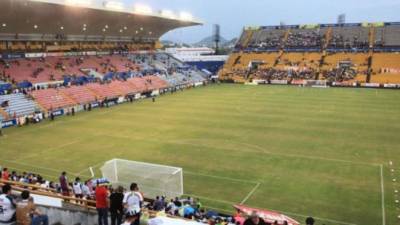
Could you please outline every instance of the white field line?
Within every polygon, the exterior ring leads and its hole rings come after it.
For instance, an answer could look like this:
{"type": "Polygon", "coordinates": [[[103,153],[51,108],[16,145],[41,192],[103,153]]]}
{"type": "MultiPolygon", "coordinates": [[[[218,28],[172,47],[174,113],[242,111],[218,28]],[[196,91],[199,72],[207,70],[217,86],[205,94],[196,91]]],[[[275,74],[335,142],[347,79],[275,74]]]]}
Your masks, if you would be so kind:
{"type": "Polygon", "coordinates": [[[382,163],[380,166],[380,170],[381,186],[381,196],[382,202],[381,200],[382,212],[382,225],[386,225],[386,221],[385,208],[385,201],[384,184],[383,167],[382,163]]]}
{"type": "Polygon", "coordinates": [[[78,176],[85,172],[85,171],[89,170],[90,167],[94,168],[93,169],[99,166],[105,162],[100,162],[96,164],[88,167],[89,168],[86,168],[76,173],[74,173],[78,176]]]}
{"type": "Polygon", "coordinates": [[[203,199],[214,202],[226,204],[229,205],[233,205],[238,203],[236,202],[229,201],[225,200],[222,200],[214,198],[210,198],[203,196],[193,194],[189,193],[185,193],[184,195],[192,197],[199,198],[200,200],[203,199]]]}
{"type": "MultiPolygon", "coordinates": [[[[323,157],[294,154],[282,153],[278,153],[267,151],[263,148],[259,146],[251,144],[246,143],[242,143],[236,142],[254,149],[243,150],[242,148],[226,148],[218,147],[214,145],[203,144],[199,143],[191,143],[186,141],[168,140],[162,141],[164,140],[156,140],[153,138],[152,140],[146,139],[147,142],[157,142],[175,144],[182,145],[186,145],[199,147],[203,146],[209,148],[224,150],[228,150],[247,153],[253,153],[269,155],[274,155],[284,157],[299,158],[315,160],[329,161],[334,162],[350,164],[359,165],[374,166],[378,166],[381,164],[364,162],[353,161],[338,159],[323,157]]],[[[118,135],[102,134],[98,136],[103,136],[121,138],[137,140],[133,137],[118,135]]]]}
{"type": "Polygon", "coordinates": [[[41,153],[44,153],[49,152],[54,150],[58,150],[71,145],[78,143],[83,140],[76,140],[74,141],[73,141],[66,143],[63,144],[58,146],[48,148],[40,151],[35,154],[29,155],[25,157],[20,157],[17,159],[21,160],[24,160],[36,157],[36,156],[40,156],[41,153]]]}
{"type": "MultiPolygon", "coordinates": [[[[48,121],[48,123],[43,125],[39,124],[35,125],[36,126],[35,129],[20,131],[22,132],[18,132],[18,135],[8,136],[10,135],[5,135],[3,136],[9,138],[16,137],[20,138],[21,133],[22,134],[25,134],[37,132],[37,129],[41,129],[69,123],[73,122],[80,121],[84,120],[88,118],[92,117],[94,116],[90,114],[90,113],[86,115],[82,115],[77,118],[76,118],[69,120],[64,120],[60,121],[56,119],[55,121],[48,121]]],[[[110,110],[108,111],[106,111],[98,113],[98,115],[104,115],[109,113],[113,111],[110,110]]],[[[79,115],[79,112],[78,113],[79,115]]]]}
{"type": "Polygon", "coordinates": [[[183,172],[184,174],[188,174],[196,176],[201,176],[213,178],[218,179],[227,180],[237,182],[246,183],[257,184],[260,182],[255,181],[239,179],[227,177],[221,176],[211,175],[199,173],[187,171],[184,170],[183,172]]]}
{"type": "Polygon", "coordinates": [[[244,204],[254,193],[258,188],[259,187],[261,183],[257,183],[255,186],[248,194],[241,202],[240,204],[244,204]]]}
{"type": "Polygon", "coordinates": [[[258,149],[262,152],[261,153],[273,155],[290,157],[303,158],[317,160],[322,160],[336,162],[352,164],[366,165],[373,166],[378,166],[380,165],[376,163],[372,163],[353,161],[338,159],[323,157],[313,156],[301,155],[297,154],[277,153],[266,151],[266,149],[260,146],[254,144],[244,143],[239,143],[246,146],[251,147],[254,149],[258,149]]]}

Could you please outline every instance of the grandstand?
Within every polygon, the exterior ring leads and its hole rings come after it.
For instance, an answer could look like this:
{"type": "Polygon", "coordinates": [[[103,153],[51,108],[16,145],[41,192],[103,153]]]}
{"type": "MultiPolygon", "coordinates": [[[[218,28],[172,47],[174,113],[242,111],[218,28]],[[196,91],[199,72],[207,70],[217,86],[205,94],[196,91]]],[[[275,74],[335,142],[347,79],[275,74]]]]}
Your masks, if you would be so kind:
{"type": "Polygon", "coordinates": [[[3,112],[3,117],[6,118],[14,118],[23,116],[27,115],[31,115],[35,112],[36,108],[36,104],[32,100],[27,98],[24,94],[20,93],[16,94],[2,95],[0,95],[0,102],[7,102],[6,106],[0,108],[3,112]]]}
{"type": "MultiPolygon", "coordinates": [[[[399,156],[396,151],[399,145],[399,94],[395,88],[400,88],[400,22],[289,25],[254,27],[245,27],[230,56],[214,56],[214,50],[207,48],[185,48],[161,50],[160,37],[171,30],[202,24],[185,12],[176,15],[168,10],[153,11],[143,6],[131,10],[119,1],[53,0],[0,0],[0,188],[11,184],[13,194],[20,195],[22,191],[30,191],[42,211],[49,215],[50,224],[72,224],[97,225],[96,189],[110,181],[115,189],[120,184],[125,195],[132,182],[137,182],[141,189],[134,196],[146,195],[137,208],[143,210],[142,225],[155,217],[165,225],[240,224],[254,211],[269,224],[298,225],[310,216],[315,216],[318,225],[392,225],[400,218],[397,180],[399,156]],[[211,76],[218,71],[219,79],[214,86],[211,76]],[[218,81],[243,83],[247,85],[222,84],[218,81]],[[376,88],[323,88],[331,86],[376,88]],[[278,84],[264,87],[257,84],[278,84]]],[[[110,194],[118,190],[109,188],[110,194]]]]}
{"type": "Polygon", "coordinates": [[[400,64],[396,57],[400,49],[400,34],[399,23],[393,22],[391,23],[365,23],[331,24],[292,25],[280,26],[250,27],[244,29],[235,49],[220,72],[220,79],[238,82],[242,82],[266,78],[261,70],[271,68],[279,71],[280,75],[274,77],[289,83],[293,78],[290,71],[306,70],[313,71],[314,76],[309,75],[306,79],[321,79],[341,85],[345,83],[366,86],[382,86],[394,87],[400,83],[398,68],[400,64]],[[255,71],[254,64],[261,71],[255,71]]]}

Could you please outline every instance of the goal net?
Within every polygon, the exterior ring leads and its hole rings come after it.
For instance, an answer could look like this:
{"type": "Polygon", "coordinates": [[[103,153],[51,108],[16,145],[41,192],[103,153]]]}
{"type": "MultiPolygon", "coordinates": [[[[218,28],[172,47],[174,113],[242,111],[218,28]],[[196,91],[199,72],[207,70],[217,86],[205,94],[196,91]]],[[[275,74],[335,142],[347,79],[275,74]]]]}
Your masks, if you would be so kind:
{"type": "Polygon", "coordinates": [[[135,182],[139,185],[140,189],[145,195],[147,197],[154,198],[157,196],[178,197],[183,195],[183,173],[182,168],[168,166],[141,162],[118,159],[113,159],[106,162],[100,169],[104,178],[107,178],[114,186],[119,185],[129,189],[131,183],[135,182]]]}
{"type": "Polygon", "coordinates": [[[327,85],[327,81],[325,80],[304,80],[304,87],[309,87],[324,88],[328,87],[327,85]]]}

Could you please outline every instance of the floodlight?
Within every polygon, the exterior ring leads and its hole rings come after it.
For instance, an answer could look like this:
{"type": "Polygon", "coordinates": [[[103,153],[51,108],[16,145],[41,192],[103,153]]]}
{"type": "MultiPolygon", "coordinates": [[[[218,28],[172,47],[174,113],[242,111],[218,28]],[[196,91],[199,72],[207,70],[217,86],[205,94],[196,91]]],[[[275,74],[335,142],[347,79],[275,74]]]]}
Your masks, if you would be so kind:
{"type": "Polygon", "coordinates": [[[65,3],[72,6],[89,6],[91,4],[91,0],[65,0],[65,3]]]}
{"type": "Polygon", "coordinates": [[[179,16],[180,20],[187,21],[192,21],[193,19],[193,18],[192,14],[191,14],[187,12],[181,12],[179,16]]]}
{"type": "Polygon", "coordinates": [[[162,10],[161,13],[161,15],[167,18],[175,19],[176,17],[176,15],[170,10],[162,10]]]}
{"type": "Polygon", "coordinates": [[[122,2],[116,1],[105,1],[103,4],[105,8],[117,10],[123,10],[124,8],[124,4],[122,2]]]}
{"type": "Polygon", "coordinates": [[[136,4],[134,7],[134,12],[140,14],[152,14],[152,10],[150,6],[145,5],[141,4],[136,4]]]}

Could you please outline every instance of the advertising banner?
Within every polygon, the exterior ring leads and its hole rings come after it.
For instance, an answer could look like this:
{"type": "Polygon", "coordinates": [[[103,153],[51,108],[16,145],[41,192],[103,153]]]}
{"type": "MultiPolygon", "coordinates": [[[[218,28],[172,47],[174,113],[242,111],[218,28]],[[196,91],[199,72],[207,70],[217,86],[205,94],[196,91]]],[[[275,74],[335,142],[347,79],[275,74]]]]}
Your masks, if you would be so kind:
{"type": "Polygon", "coordinates": [[[46,53],[26,53],[25,56],[27,58],[37,58],[46,57],[46,53]]]}
{"type": "Polygon", "coordinates": [[[289,82],[286,80],[271,80],[270,83],[273,84],[286,84],[289,82]]]}
{"type": "Polygon", "coordinates": [[[8,54],[4,54],[2,55],[2,59],[14,59],[25,58],[25,54],[23,53],[12,53],[8,54]]]}
{"type": "Polygon", "coordinates": [[[16,119],[11,119],[13,120],[2,121],[1,124],[2,128],[5,128],[15,126],[17,123],[16,119]]]}
{"type": "Polygon", "coordinates": [[[378,87],[381,85],[378,83],[365,83],[365,87],[378,87]]]}
{"type": "Polygon", "coordinates": [[[56,110],[52,112],[54,116],[60,116],[64,115],[64,110],[62,109],[58,109],[60,110],[56,110]]]}
{"type": "Polygon", "coordinates": [[[98,108],[99,107],[99,103],[97,102],[93,103],[91,105],[92,108],[98,108]]]}
{"type": "Polygon", "coordinates": [[[291,83],[293,85],[304,85],[306,82],[303,80],[292,80],[291,83]]]}

